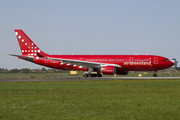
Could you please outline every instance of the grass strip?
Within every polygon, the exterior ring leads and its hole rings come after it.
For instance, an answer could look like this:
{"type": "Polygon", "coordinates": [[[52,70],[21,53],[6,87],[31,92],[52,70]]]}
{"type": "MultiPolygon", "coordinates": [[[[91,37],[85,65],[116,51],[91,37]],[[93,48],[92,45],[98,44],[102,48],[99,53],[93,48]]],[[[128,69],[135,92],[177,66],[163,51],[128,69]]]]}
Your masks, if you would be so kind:
{"type": "Polygon", "coordinates": [[[0,83],[0,119],[46,119],[91,119],[89,120],[98,119],[108,120],[111,119],[134,119],[159,120],[172,119],[176,120],[180,118],[180,80],[108,80],[106,81],[66,81],[44,82],[20,82],[4,83],[0,83]]]}

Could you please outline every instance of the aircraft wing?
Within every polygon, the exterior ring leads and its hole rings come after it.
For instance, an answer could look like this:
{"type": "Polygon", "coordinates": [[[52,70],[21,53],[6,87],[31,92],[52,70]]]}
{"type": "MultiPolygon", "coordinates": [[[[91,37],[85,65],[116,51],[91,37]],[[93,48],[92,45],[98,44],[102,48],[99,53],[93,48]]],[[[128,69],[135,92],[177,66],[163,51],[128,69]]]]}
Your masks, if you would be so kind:
{"type": "Polygon", "coordinates": [[[111,64],[103,63],[93,62],[85,61],[77,60],[65,59],[61,58],[63,59],[59,58],[55,58],[47,57],[43,57],[46,59],[52,60],[56,60],[62,62],[62,64],[64,64],[68,63],[68,65],[72,65],[81,66],[84,68],[92,67],[93,68],[101,68],[101,66],[109,66],[122,67],[116,64],[111,64]]]}

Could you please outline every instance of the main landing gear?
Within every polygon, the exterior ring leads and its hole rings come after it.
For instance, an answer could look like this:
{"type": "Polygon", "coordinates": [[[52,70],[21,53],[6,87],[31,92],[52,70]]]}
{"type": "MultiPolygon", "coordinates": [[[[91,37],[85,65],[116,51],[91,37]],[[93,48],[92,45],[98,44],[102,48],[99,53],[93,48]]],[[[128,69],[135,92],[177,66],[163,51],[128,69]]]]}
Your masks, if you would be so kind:
{"type": "Polygon", "coordinates": [[[102,77],[102,74],[98,73],[97,74],[95,73],[85,73],[84,72],[83,77],[102,77]]]}
{"type": "Polygon", "coordinates": [[[88,67],[88,72],[84,72],[83,77],[102,77],[102,75],[100,71],[98,70],[97,72],[93,72],[93,68],[92,67],[88,67]]]}

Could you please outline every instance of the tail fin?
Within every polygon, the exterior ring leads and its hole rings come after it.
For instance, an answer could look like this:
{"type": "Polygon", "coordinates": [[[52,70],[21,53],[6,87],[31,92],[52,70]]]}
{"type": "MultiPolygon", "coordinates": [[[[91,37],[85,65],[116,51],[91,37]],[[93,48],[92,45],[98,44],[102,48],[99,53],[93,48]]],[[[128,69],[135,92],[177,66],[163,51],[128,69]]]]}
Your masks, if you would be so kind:
{"type": "Polygon", "coordinates": [[[43,56],[45,56],[49,55],[40,50],[32,40],[20,29],[16,29],[14,30],[16,35],[16,36],[19,43],[20,48],[22,53],[22,55],[33,56],[37,56],[37,54],[39,54],[43,56]]]}

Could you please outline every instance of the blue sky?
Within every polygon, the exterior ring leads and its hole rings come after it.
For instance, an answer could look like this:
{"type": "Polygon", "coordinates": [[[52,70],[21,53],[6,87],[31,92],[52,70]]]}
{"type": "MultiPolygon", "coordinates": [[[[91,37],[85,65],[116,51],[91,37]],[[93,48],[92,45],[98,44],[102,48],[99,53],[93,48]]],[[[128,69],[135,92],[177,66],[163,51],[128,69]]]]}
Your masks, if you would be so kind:
{"type": "Polygon", "coordinates": [[[0,51],[1,55],[0,64],[0,68],[6,68],[10,69],[19,68],[41,68],[42,66],[37,65],[6,55],[9,54],[21,54],[19,46],[16,37],[14,33],[14,29],[22,29],[38,46],[43,51],[50,54],[150,54],[164,56],[170,59],[175,58],[180,61],[179,50],[180,52],[180,1],[178,0],[104,0],[50,0],[46,1],[40,0],[33,0],[29,1],[19,0],[14,1],[6,0],[1,0],[0,5],[0,38],[1,44],[0,51]]]}

